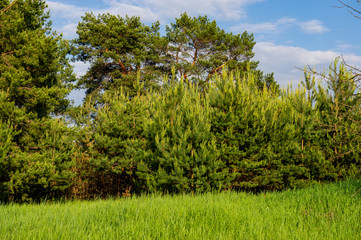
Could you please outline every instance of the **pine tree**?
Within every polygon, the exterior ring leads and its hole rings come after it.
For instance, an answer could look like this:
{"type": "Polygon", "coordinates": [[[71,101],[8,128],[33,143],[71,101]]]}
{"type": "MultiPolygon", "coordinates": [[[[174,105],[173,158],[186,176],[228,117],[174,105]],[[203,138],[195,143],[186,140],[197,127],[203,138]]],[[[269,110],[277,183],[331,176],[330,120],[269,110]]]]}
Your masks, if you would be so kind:
{"type": "Polygon", "coordinates": [[[146,145],[148,149],[148,153],[143,150],[143,157],[147,153],[147,157],[143,161],[139,161],[138,174],[139,178],[143,180],[148,191],[153,192],[174,193],[203,192],[212,190],[222,189],[223,179],[223,174],[219,172],[218,151],[215,144],[214,139],[210,131],[211,126],[210,119],[210,111],[208,99],[200,93],[197,86],[189,83],[185,83],[182,79],[178,82],[173,78],[170,83],[164,84],[159,94],[152,95],[152,104],[150,110],[150,119],[145,126],[146,145]]]}
{"type": "Polygon", "coordinates": [[[65,190],[69,183],[69,172],[72,141],[71,132],[64,122],[59,119],[52,119],[52,115],[62,113],[69,105],[69,100],[65,99],[71,88],[71,83],[75,78],[66,56],[69,50],[69,44],[62,37],[51,31],[51,25],[45,2],[40,0],[20,0],[11,2],[6,0],[0,2],[0,9],[3,9],[0,16],[0,121],[3,127],[1,131],[5,134],[6,138],[0,140],[0,145],[5,143],[2,154],[0,166],[2,174],[0,180],[2,200],[25,201],[39,199],[47,196],[56,196],[65,190]]]}
{"type": "Polygon", "coordinates": [[[320,87],[318,92],[316,105],[321,115],[320,128],[323,138],[319,139],[323,147],[326,155],[330,160],[335,168],[335,172],[338,171],[334,178],[343,177],[358,171],[357,166],[360,162],[360,137],[359,130],[360,116],[359,112],[360,108],[360,99],[357,90],[357,84],[354,80],[355,76],[343,63],[339,63],[337,58],[330,66],[328,72],[320,75],[327,83],[326,88],[320,87]]]}
{"type": "MultiPolygon", "coordinates": [[[[58,112],[63,110],[69,105],[69,100],[65,99],[70,90],[69,83],[74,80],[69,63],[66,57],[68,47],[66,42],[62,38],[51,32],[49,19],[49,15],[46,11],[46,6],[45,1],[29,1],[19,0],[10,8],[0,16],[0,21],[1,25],[0,30],[0,89],[8,92],[10,101],[14,101],[15,105],[20,108],[25,108],[27,113],[31,113],[40,118],[47,116],[52,112],[58,112]]],[[[1,1],[0,8],[2,9],[9,5],[10,1],[1,1]]]]}
{"type": "Polygon", "coordinates": [[[102,91],[122,87],[127,94],[131,95],[135,94],[134,85],[138,71],[141,72],[141,81],[145,83],[145,87],[153,86],[157,84],[157,63],[161,62],[160,56],[157,46],[163,44],[159,34],[159,23],[157,22],[148,27],[141,22],[139,17],[122,17],[109,14],[104,14],[96,16],[92,13],[86,13],[77,27],[78,38],[74,40],[74,49],[73,54],[76,60],[85,62],[89,62],[91,66],[87,73],[82,77],[78,83],[78,87],[84,87],[88,95],[94,95],[92,99],[96,100],[96,96],[100,96],[102,91]]]}
{"type": "Polygon", "coordinates": [[[226,32],[218,26],[215,20],[212,21],[206,16],[191,17],[184,13],[172,23],[166,26],[166,38],[168,42],[167,47],[164,51],[168,59],[165,65],[169,70],[171,66],[175,66],[178,77],[182,77],[186,80],[191,80],[200,84],[200,86],[210,79],[213,74],[221,72],[224,65],[231,71],[236,70],[246,72],[248,64],[250,66],[250,70],[254,71],[258,75],[257,79],[259,87],[263,87],[264,83],[270,88],[272,86],[278,89],[278,85],[274,82],[273,74],[263,75],[263,71],[257,70],[258,62],[250,60],[254,57],[253,48],[255,44],[254,37],[246,31],[241,34],[235,34],[226,32]]]}

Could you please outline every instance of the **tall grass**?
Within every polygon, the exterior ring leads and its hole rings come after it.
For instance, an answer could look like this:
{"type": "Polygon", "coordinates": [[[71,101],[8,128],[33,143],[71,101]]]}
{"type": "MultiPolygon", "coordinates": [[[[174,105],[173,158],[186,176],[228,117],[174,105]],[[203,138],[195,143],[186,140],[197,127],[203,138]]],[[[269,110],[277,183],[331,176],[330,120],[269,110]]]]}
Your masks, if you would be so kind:
{"type": "Polygon", "coordinates": [[[257,194],[239,193],[230,192],[199,195],[167,196],[158,196],[154,195],[137,197],[126,199],[66,202],[62,203],[17,205],[13,204],[0,206],[0,239],[361,239],[361,194],[353,195],[361,185],[361,180],[350,180],[328,185],[316,185],[308,189],[294,190],[279,192],[257,194]]]}

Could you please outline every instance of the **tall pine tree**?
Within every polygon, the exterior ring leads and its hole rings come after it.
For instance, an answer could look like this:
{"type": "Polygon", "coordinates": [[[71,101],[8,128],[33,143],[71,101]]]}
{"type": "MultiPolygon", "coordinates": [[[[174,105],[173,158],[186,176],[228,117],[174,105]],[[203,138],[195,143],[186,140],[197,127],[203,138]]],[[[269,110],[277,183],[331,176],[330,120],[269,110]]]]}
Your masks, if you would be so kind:
{"type": "Polygon", "coordinates": [[[63,40],[61,36],[51,31],[51,24],[44,0],[20,0],[11,2],[7,0],[2,0],[0,4],[1,13],[0,18],[0,130],[1,134],[0,143],[1,154],[0,161],[0,194],[4,200],[28,200],[40,198],[46,195],[54,195],[58,191],[62,191],[67,186],[70,174],[67,170],[69,166],[72,140],[68,136],[70,132],[66,125],[59,119],[53,119],[52,115],[62,113],[69,105],[69,101],[66,97],[72,88],[71,82],[76,79],[67,58],[69,47],[68,42],[63,40]]]}

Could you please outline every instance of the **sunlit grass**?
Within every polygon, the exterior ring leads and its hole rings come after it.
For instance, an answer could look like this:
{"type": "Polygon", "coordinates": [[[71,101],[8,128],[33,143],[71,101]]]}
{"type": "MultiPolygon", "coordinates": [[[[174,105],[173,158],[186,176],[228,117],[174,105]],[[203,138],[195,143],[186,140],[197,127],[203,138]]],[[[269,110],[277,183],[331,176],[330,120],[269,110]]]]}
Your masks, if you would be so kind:
{"type": "Polygon", "coordinates": [[[128,199],[106,200],[26,205],[0,205],[0,239],[361,239],[361,193],[352,196],[361,186],[361,180],[350,180],[334,184],[326,185],[317,185],[309,189],[291,190],[279,193],[264,193],[256,195],[245,193],[212,193],[195,196],[188,195],[182,196],[145,196],[128,199]]]}

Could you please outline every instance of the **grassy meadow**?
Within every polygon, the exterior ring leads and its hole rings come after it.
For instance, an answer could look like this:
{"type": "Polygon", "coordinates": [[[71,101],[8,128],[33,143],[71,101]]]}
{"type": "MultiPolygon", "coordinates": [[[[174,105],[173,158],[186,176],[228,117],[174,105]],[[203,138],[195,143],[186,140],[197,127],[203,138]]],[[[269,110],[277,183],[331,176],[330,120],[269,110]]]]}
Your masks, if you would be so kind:
{"type": "Polygon", "coordinates": [[[24,204],[22,205],[12,204],[0,206],[0,239],[361,239],[361,193],[354,195],[361,185],[361,180],[349,180],[337,183],[324,185],[317,184],[310,188],[297,190],[257,194],[229,192],[198,195],[166,196],[151,195],[138,197],[107,200],[85,201],[72,201],[61,203],[24,204]]]}

